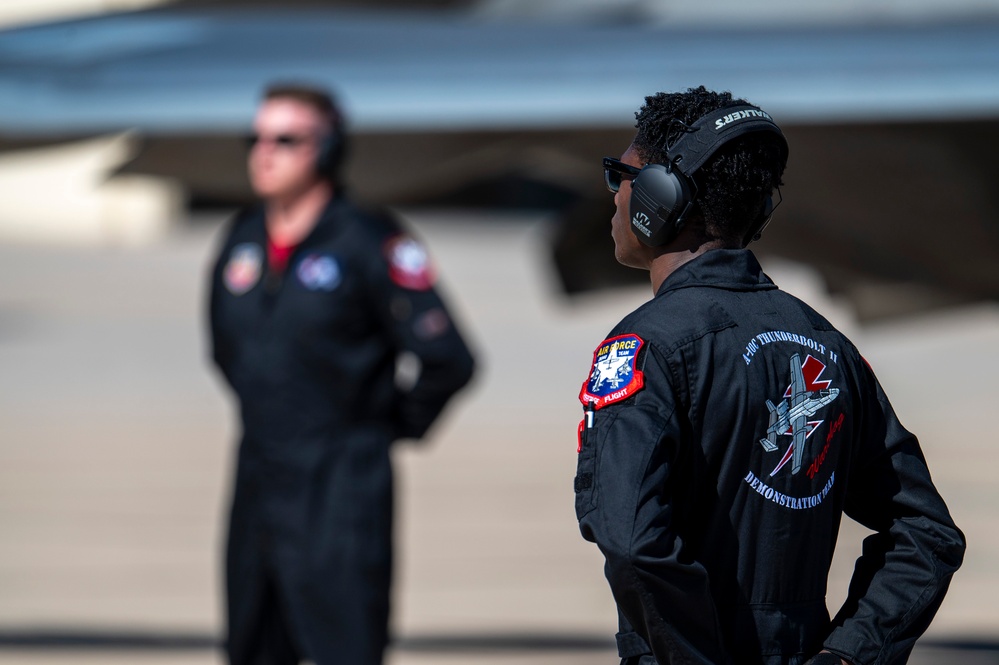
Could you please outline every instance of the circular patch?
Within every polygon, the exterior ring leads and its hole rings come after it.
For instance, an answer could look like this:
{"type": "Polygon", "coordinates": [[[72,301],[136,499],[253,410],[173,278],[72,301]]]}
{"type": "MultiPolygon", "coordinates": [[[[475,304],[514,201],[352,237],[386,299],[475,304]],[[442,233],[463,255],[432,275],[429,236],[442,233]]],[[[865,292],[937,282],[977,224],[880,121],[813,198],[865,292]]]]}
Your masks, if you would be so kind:
{"type": "Polygon", "coordinates": [[[259,245],[252,243],[242,243],[233,248],[223,273],[223,280],[228,290],[235,295],[242,295],[254,287],[260,278],[263,261],[263,250],[259,245]]]}
{"type": "Polygon", "coordinates": [[[450,319],[446,312],[440,307],[436,307],[420,315],[413,324],[413,331],[417,338],[423,341],[430,341],[444,334],[451,326],[450,319]]]}
{"type": "Polygon", "coordinates": [[[297,276],[301,283],[308,289],[314,291],[320,290],[325,291],[332,291],[340,284],[342,276],[339,264],[333,256],[324,254],[311,254],[301,260],[296,271],[297,276]]]}
{"type": "Polygon", "coordinates": [[[389,275],[393,282],[402,287],[413,290],[429,290],[435,282],[435,274],[428,253],[421,243],[409,236],[400,235],[392,238],[386,243],[385,252],[389,265],[389,275]]]}

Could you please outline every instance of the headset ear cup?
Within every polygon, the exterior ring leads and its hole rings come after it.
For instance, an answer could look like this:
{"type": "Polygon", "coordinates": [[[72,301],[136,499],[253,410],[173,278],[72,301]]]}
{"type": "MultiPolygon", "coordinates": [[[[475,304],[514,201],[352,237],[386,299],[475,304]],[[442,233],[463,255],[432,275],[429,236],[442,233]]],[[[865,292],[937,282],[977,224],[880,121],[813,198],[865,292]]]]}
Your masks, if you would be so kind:
{"type": "Polygon", "coordinates": [[[334,132],[322,140],[319,145],[316,163],[316,173],[328,179],[333,179],[337,174],[338,169],[341,162],[343,149],[343,141],[339,132],[334,132]]]}
{"type": "Polygon", "coordinates": [[[764,203],[763,209],[760,215],[755,221],[746,235],[743,240],[743,247],[747,246],[751,243],[760,239],[764,230],[772,219],[774,208],[773,200],[772,196],[768,196],[764,203]]]}
{"type": "Polygon", "coordinates": [[[637,238],[644,244],[654,247],[665,245],[675,239],[682,228],[685,214],[689,208],[692,198],[692,189],[684,177],[675,170],[671,171],[661,164],[648,164],[639,174],[632,183],[632,193],[629,201],[630,225],[637,238]]]}

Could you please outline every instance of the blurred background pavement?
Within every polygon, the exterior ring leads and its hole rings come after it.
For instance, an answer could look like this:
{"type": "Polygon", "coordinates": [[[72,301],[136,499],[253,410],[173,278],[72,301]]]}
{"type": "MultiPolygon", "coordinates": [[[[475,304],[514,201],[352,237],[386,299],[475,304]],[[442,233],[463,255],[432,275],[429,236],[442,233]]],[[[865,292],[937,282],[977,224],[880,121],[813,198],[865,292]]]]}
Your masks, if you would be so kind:
{"type": "MultiPolygon", "coordinates": [[[[211,663],[220,626],[219,557],[234,429],[232,406],[206,363],[201,314],[205,273],[217,226],[201,221],[150,247],[136,249],[0,246],[0,422],[0,663],[124,662],[211,663]]],[[[647,287],[626,287],[567,304],[557,293],[543,249],[549,222],[544,218],[494,217],[484,226],[474,213],[407,213],[432,248],[445,280],[444,287],[483,357],[483,371],[471,392],[459,399],[426,447],[399,446],[399,551],[392,663],[612,662],[613,608],[596,548],[579,538],[571,505],[578,389],[595,345],[617,319],[649,296],[647,287]]],[[[991,381],[999,362],[999,306],[984,304],[861,329],[846,307],[828,298],[809,269],[779,261],[767,268],[779,283],[808,299],[849,331],[874,365],[907,426],[919,433],[936,480],[970,541],[969,556],[925,641],[979,647],[971,653],[996,658],[991,641],[999,624],[992,598],[999,554],[994,470],[999,463],[988,415],[999,393],[991,381]]],[[[832,607],[842,598],[862,533],[847,525],[829,592],[832,607]]]]}

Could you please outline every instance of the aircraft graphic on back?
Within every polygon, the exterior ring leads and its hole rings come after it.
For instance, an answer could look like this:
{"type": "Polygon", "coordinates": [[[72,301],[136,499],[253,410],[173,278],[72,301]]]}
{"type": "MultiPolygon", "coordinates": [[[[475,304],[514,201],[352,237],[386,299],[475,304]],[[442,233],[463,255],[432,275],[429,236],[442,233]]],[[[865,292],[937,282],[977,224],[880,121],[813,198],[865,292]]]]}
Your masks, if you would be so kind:
{"type": "Polygon", "coordinates": [[[808,418],[837,398],[839,390],[835,388],[823,388],[818,386],[828,386],[828,381],[816,384],[815,380],[825,368],[823,364],[809,356],[805,363],[811,361],[819,364],[819,368],[808,383],[805,378],[799,353],[793,355],[790,359],[791,383],[782,401],[776,407],[770,399],[765,402],[770,414],[770,419],[766,438],[760,439],[760,443],[767,452],[777,451],[777,436],[782,435],[792,436],[792,442],[780,461],[770,475],[774,475],[791,459],[791,473],[796,474],[801,467],[806,439],[822,421],[809,421],[808,418]]]}

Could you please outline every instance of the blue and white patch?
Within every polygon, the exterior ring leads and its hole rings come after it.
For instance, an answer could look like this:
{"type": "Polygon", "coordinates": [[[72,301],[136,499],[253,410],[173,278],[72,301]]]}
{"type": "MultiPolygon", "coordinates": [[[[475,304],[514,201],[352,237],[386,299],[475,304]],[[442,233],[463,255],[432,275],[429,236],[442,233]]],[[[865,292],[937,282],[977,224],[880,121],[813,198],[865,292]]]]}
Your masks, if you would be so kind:
{"type": "Polygon", "coordinates": [[[592,403],[595,409],[626,399],[644,388],[644,375],[637,367],[637,355],[644,341],[636,334],[626,334],[604,340],[595,350],[590,375],[583,385],[579,397],[583,404],[592,403]]]}
{"type": "Polygon", "coordinates": [[[296,270],[296,275],[304,287],[313,291],[332,291],[338,287],[342,279],[342,273],[339,263],[333,256],[326,254],[310,254],[300,261],[296,270]]]}

